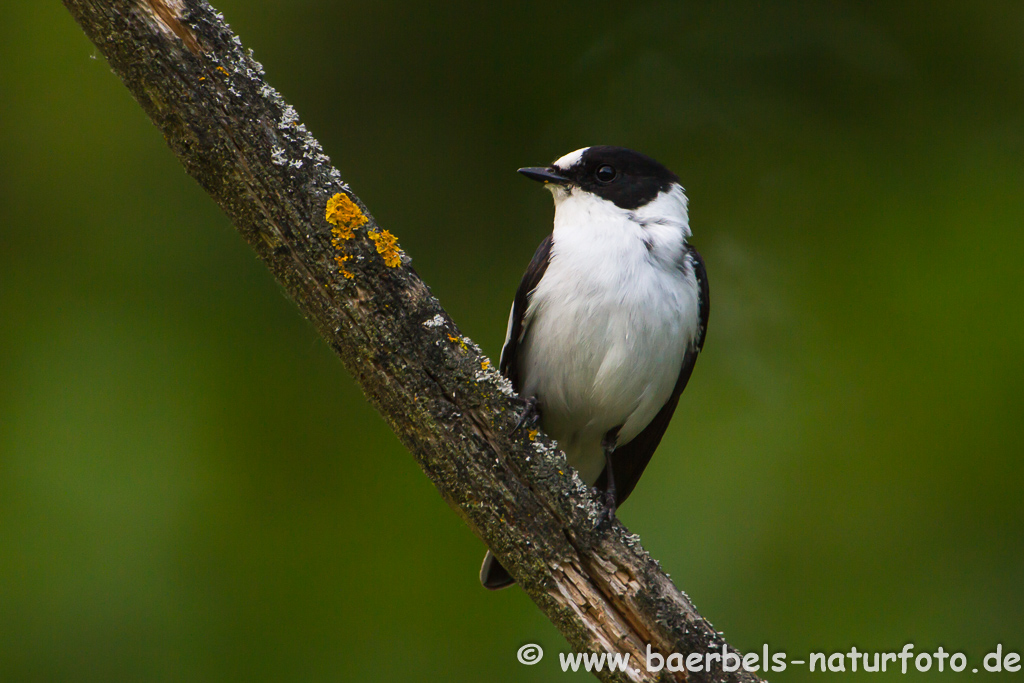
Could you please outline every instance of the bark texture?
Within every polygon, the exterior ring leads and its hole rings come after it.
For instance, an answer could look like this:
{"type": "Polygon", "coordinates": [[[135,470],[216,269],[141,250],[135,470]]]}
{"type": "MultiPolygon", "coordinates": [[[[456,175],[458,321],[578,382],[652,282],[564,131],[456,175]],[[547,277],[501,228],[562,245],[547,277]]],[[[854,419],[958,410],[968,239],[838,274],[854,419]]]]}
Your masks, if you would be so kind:
{"type": "Polygon", "coordinates": [[[203,0],[64,0],[65,5],[150,117],[186,169],[215,200],[339,356],[447,502],[496,555],[577,651],[630,653],[633,671],[599,674],[605,681],[758,681],[756,675],[723,671],[720,663],[710,672],[647,672],[643,666],[647,645],[662,653],[721,653],[725,642],[618,521],[610,529],[594,530],[600,504],[565,464],[564,457],[544,434],[511,433],[521,406],[489,360],[458,329],[403,256],[392,247],[366,207],[352,193],[295,112],[264,79],[264,71],[212,7],[203,0]],[[340,193],[351,200],[348,213],[333,226],[324,219],[329,200],[340,193]]]}

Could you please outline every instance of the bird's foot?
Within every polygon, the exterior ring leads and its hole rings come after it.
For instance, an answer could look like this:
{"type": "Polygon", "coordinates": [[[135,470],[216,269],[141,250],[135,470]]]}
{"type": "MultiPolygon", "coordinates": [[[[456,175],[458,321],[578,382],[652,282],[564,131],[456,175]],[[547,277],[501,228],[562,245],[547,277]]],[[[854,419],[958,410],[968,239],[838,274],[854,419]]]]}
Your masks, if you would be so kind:
{"type": "Polygon", "coordinates": [[[600,529],[604,527],[610,527],[614,520],[617,508],[616,501],[616,495],[614,491],[599,491],[597,492],[603,504],[603,508],[598,516],[595,528],[600,529]]]}
{"type": "Polygon", "coordinates": [[[524,400],[524,407],[515,426],[512,431],[512,435],[518,433],[522,428],[535,426],[539,419],[540,415],[538,408],[538,402],[536,398],[532,396],[524,400]]]}
{"type": "Polygon", "coordinates": [[[604,504],[604,508],[598,516],[597,525],[598,530],[606,525],[610,527],[614,519],[617,506],[617,488],[614,475],[613,454],[615,449],[618,429],[607,434],[602,441],[602,447],[606,462],[606,489],[598,492],[604,504]]]}

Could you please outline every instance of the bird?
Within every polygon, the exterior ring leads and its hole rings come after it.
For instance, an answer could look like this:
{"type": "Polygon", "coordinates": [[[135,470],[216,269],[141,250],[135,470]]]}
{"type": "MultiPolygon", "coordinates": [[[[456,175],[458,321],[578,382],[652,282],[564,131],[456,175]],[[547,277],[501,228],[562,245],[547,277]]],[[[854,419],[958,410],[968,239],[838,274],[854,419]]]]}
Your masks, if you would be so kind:
{"type": "MultiPolygon", "coordinates": [[[[666,431],[704,343],[711,308],[705,261],[689,243],[688,201],[678,177],[651,157],[623,147],[589,146],[568,153],[546,167],[519,168],[518,173],[543,184],[553,195],[555,210],[552,232],[540,243],[515,293],[498,368],[527,406],[524,412],[554,439],[582,480],[599,491],[608,520],[630,495],[666,431]]],[[[515,584],[513,577],[488,550],[479,574],[484,587],[495,590],[515,584]]]]}

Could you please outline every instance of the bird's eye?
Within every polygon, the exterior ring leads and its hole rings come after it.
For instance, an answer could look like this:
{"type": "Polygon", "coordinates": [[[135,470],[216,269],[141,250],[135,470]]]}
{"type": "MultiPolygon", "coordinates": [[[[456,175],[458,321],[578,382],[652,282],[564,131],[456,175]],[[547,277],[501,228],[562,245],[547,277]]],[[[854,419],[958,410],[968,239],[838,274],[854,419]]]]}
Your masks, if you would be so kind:
{"type": "Polygon", "coordinates": [[[597,170],[595,175],[598,181],[602,183],[608,183],[615,179],[617,174],[615,169],[609,165],[602,165],[597,170]]]}

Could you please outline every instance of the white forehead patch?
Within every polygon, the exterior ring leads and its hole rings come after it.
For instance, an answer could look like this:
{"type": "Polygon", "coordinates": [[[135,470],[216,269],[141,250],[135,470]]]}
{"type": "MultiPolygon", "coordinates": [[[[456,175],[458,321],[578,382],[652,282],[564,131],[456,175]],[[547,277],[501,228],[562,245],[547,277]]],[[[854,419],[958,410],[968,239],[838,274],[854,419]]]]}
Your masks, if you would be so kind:
{"type": "Polygon", "coordinates": [[[563,156],[554,162],[553,166],[563,170],[567,170],[576,164],[589,147],[584,147],[569,153],[563,156]]]}

